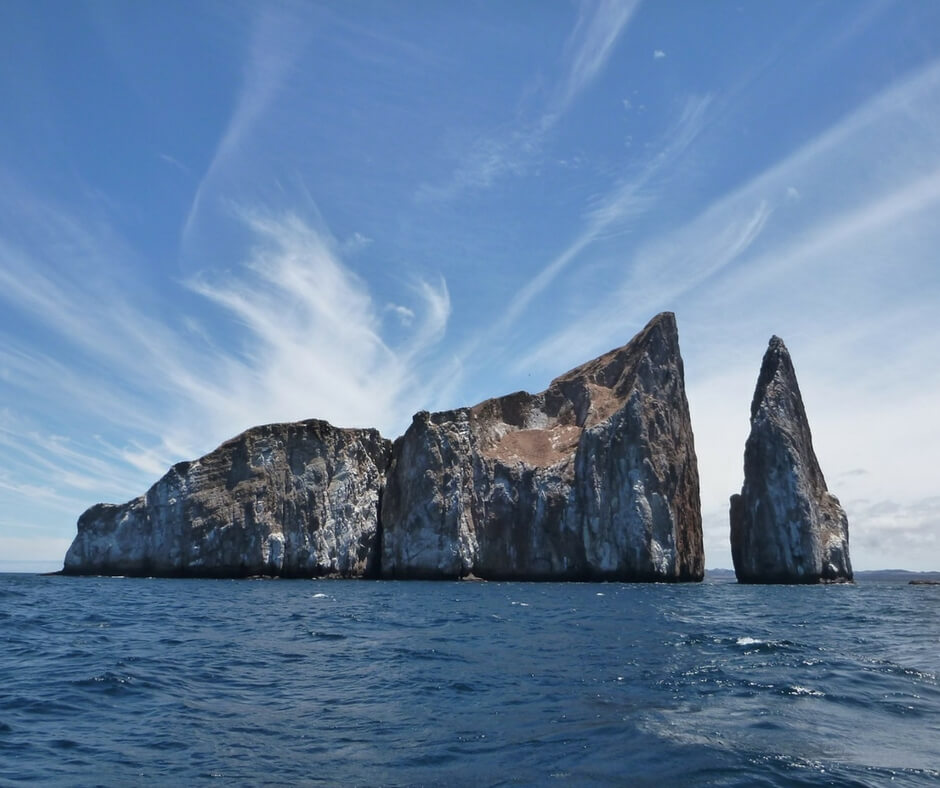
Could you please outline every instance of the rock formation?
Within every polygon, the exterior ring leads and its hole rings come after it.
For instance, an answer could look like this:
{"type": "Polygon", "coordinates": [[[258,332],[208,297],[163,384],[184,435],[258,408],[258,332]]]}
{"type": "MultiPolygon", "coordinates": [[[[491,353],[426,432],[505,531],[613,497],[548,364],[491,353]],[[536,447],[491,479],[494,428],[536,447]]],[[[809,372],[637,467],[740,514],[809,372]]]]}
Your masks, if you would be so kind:
{"type": "Polygon", "coordinates": [[[198,460],[177,464],[144,495],[123,505],[98,504],[79,518],[77,535],[67,554],[63,571],[68,574],[114,574],[174,576],[361,576],[377,570],[379,501],[391,445],[374,430],[337,429],[322,421],[308,421],[251,428],[198,460]]]}
{"type": "Polygon", "coordinates": [[[655,581],[700,580],[704,574],[698,475],[674,315],[666,312],[656,317],[629,343],[554,380],[545,392],[534,395],[521,392],[453,411],[417,414],[405,435],[396,441],[382,506],[382,576],[400,578],[453,578],[471,575],[484,578],[655,581]]]}
{"type": "Polygon", "coordinates": [[[418,413],[406,434],[392,445],[375,431],[337,429],[320,420],[252,428],[199,460],[177,464],[142,497],[121,505],[96,504],[80,517],[77,535],[66,557],[64,573],[190,576],[375,576],[413,578],[611,579],[637,581],[700,580],[704,574],[698,476],[674,315],[659,315],[631,342],[558,378],[541,394],[519,393],[441,414],[418,413]]]}
{"type": "Polygon", "coordinates": [[[732,557],[738,581],[744,583],[809,583],[851,581],[852,571],[849,558],[847,518],[836,497],[829,493],[813,449],[811,434],[790,356],[782,340],[774,336],[764,356],[751,407],[751,430],[745,447],[745,478],[741,495],[732,495],[730,509],[732,557]]]}

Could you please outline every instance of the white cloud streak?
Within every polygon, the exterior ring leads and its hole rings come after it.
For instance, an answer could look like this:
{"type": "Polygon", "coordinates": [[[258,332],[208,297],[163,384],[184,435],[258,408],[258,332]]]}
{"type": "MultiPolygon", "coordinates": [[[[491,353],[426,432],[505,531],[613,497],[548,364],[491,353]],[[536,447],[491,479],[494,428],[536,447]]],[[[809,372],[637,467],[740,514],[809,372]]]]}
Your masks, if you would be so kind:
{"type": "Polygon", "coordinates": [[[676,162],[698,136],[704,125],[710,97],[694,97],[686,102],[678,120],[663,136],[659,144],[654,148],[657,152],[643,165],[637,175],[626,180],[603,198],[588,214],[585,229],[574,241],[528,282],[510,302],[494,331],[501,334],[515,323],[535,298],[549,287],[555,279],[593,243],[606,233],[623,222],[632,219],[649,210],[656,197],[646,191],[656,176],[676,162]]]}
{"type": "Polygon", "coordinates": [[[340,246],[340,250],[343,255],[353,255],[367,248],[373,243],[373,239],[359,232],[355,232],[344,240],[340,246]]]}
{"type": "Polygon", "coordinates": [[[556,95],[550,115],[564,112],[582,91],[594,81],[603,70],[614,49],[616,43],[639,5],[639,0],[601,0],[597,2],[584,2],[580,4],[578,20],[565,45],[566,75],[556,95]]]}
{"type": "MultiPolygon", "coordinates": [[[[729,285],[729,301],[748,289],[754,298],[789,270],[825,255],[837,261],[843,248],[863,237],[890,231],[902,240],[931,227],[920,221],[914,234],[901,220],[910,220],[938,199],[940,157],[932,141],[940,129],[940,64],[934,64],[882,93],[785,159],[741,187],[715,201],[691,221],[661,236],[642,242],[628,254],[621,281],[611,288],[611,295],[590,312],[545,340],[520,366],[558,358],[558,353],[579,354],[599,349],[623,337],[654,312],[665,308],[733,264],[747,262],[729,285]],[[905,145],[889,146],[885,141],[897,138],[903,129],[905,145]]],[[[508,314],[515,317],[530,298],[526,291],[511,304],[508,314]]],[[[554,261],[544,271],[552,272],[570,262],[566,257],[560,266],[554,261]]],[[[566,252],[583,250],[580,237],[566,252]]],[[[618,202],[612,201],[613,213],[618,213],[618,202]]],[[[541,282],[529,289],[541,290],[541,282]]]]}
{"type": "Polygon", "coordinates": [[[207,199],[224,179],[225,172],[237,158],[252,131],[259,123],[283,87],[305,43],[304,26],[281,6],[277,9],[267,5],[259,11],[252,33],[250,52],[245,68],[243,82],[233,113],[212,157],[211,161],[196,189],[181,234],[181,245],[184,250],[189,246],[207,199]]]}
{"type": "Polygon", "coordinates": [[[639,0],[581,0],[578,18],[563,47],[562,76],[552,91],[540,116],[533,122],[517,124],[507,132],[496,135],[484,135],[477,139],[448,182],[443,185],[421,184],[416,195],[418,200],[452,200],[467,190],[492,187],[500,178],[509,175],[522,175],[528,172],[530,164],[542,148],[545,137],[569,110],[576,100],[602,73],[620,38],[640,4],[639,0]]]}
{"type": "Polygon", "coordinates": [[[410,326],[416,317],[413,310],[407,307],[389,302],[386,306],[386,310],[394,314],[403,326],[410,326]]]}
{"type": "MultiPolygon", "coordinates": [[[[26,511],[40,501],[45,509],[77,516],[84,506],[102,498],[123,499],[140,493],[173,462],[199,455],[253,424],[318,417],[340,426],[375,426],[395,435],[430,394],[421,368],[445,333],[452,306],[445,281],[414,283],[414,304],[400,307],[415,316],[415,325],[398,345],[389,345],[382,337],[382,309],[375,306],[366,283],[342,264],[334,241],[295,215],[272,216],[245,212],[243,218],[254,240],[249,258],[227,276],[214,275],[192,280],[187,286],[220,309],[228,338],[225,351],[188,331],[186,316],[170,312],[159,322],[119,291],[92,291],[77,279],[68,290],[57,285],[38,255],[5,257],[2,276],[22,285],[2,291],[8,308],[55,333],[73,351],[68,362],[38,353],[22,342],[11,340],[0,352],[0,364],[6,371],[2,385],[17,393],[16,406],[4,409],[0,432],[6,468],[0,466],[0,503],[26,511]],[[59,408],[65,419],[82,421],[89,437],[75,443],[28,425],[34,405],[43,413],[59,408]],[[68,495],[28,480],[53,477],[68,495]]],[[[117,257],[102,250],[101,266],[115,265],[117,257]]]]}

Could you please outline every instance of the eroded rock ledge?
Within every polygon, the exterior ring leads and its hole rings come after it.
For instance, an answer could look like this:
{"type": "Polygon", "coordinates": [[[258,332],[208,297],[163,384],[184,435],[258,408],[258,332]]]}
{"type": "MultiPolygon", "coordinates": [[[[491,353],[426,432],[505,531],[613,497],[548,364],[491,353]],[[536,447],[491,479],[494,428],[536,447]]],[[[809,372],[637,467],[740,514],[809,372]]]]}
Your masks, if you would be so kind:
{"type": "Polygon", "coordinates": [[[848,548],[848,521],[837,498],[829,492],[813,448],[811,433],[790,355],[781,339],[774,335],[764,356],[751,407],[751,430],[745,446],[745,479],[741,494],[732,496],[730,508],[732,557],[738,581],[744,583],[810,583],[851,581],[853,577],[848,548]]]}
{"type": "Polygon", "coordinates": [[[337,429],[320,420],[251,428],[199,460],[176,465],[144,495],[123,505],[98,504],[83,514],[65,561],[64,573],[184,576],[315,576],[656,581],[700,580],[704,573],[698,475],[674,315],[663,312],[629,343],[559,377],[539,395],[521,392],[453,411],[417,414],[409,430],[392,445],[374,430],[337,429]]]}

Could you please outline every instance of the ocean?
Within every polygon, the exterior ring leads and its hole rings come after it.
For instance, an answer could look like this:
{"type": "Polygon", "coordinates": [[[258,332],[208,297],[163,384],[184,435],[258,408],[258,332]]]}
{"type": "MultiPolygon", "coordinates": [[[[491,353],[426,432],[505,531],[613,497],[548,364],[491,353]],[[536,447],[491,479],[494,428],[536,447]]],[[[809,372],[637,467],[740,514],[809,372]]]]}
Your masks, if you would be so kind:
{"type": "Polygon", "coordinates": [[[879,583],[838,586],[742,586],[729,582],[678,585],[179,580],[51,577],[4,573],[0,578],[0,785],[354,785],[905,786],[940,784],[940,587],[879,583]]]}

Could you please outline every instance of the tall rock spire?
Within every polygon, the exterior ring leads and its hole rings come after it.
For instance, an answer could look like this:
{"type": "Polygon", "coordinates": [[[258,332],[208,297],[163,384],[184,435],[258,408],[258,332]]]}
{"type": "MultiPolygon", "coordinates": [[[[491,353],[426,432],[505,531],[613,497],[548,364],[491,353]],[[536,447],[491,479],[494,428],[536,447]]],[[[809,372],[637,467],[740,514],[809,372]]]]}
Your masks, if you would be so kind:
{"type": "Polygon", "coordinates": [[[791,358],[782,340],[774,335],[764,356],[751,407],[751,430],[745,448],[745,479],[741,494],[732,496],[730,509],[732,557],[738,581],[744,583],[809,583],[851,581],[852,571],[849,557],[847,518],[836,497],[829,493],[812,445],[812,438],[791,358]]]}

